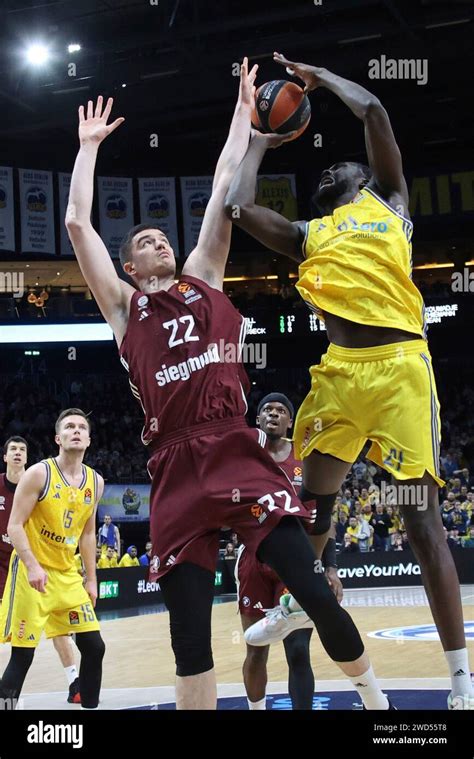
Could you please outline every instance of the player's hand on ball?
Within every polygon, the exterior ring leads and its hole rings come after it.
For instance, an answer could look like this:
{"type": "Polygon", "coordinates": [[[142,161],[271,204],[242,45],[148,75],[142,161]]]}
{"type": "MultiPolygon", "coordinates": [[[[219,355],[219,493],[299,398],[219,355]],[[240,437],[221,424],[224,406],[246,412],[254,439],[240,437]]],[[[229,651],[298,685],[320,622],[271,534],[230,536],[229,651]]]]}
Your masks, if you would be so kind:
{"type": "Polygon", "coordinates": [[[48,576],[42,567],[38,564],[37,566],[29,569],[27,574],[30,586],[39,592],[44,593],[46,584],[48,580],[48,576]]]}
{"type": "Polygon", "coordinates": [[[249,72],[248,69],[248,58],[244,57],[240,72],[240,78],[239,99],[242,104],[250,107],[254,105],[255,91],[255,87],[254,85],[258,69],[258,64],[255,64],[249,72]]]}
{"type": "Polygon", "coordinates": [[[93,143],[98,145],[113,131],[124,122],[124,118],[120,117],[110,124],[106,124],[110,115],[113,103],[113,98],[108,99],[104,110],[102,114],[103,101],[103,97],[99,96],[94,110],[94,106],[92,101],[88,101],[87,110],[87,115],[85,116],[84,106],[79,106],[79,139],[81,145],[93,143]]]}
{"type": "Polygon", "coordinates": [[[341,581],[338,576],[336,567],[328,567],[325,571],[326,578],[328,583],[335,595],[338,602],[341,603],[343,596],[343,587],[341,581]]]}
{"type": "Polygon", "coordinates": [[[274,133],[263,133],[257,130],[252,128],[251,131],[251,140],[257,139],[262,141],[265,145],[267,149],[273,149],[278,147],[287,141],[290,141],[295,133],[294,131],[287,133],[282,135],[274,133]]]}
{"type": "Polygon", "coordinates": [[[322,85],[321,78],[326,71],[326,69],[312,66],[302,63],[290,61],[281,54],[274,51],[274,61],[284,66],[290,75],[299,77],[305,84],[304,92],[307,93],[322,85]]]}

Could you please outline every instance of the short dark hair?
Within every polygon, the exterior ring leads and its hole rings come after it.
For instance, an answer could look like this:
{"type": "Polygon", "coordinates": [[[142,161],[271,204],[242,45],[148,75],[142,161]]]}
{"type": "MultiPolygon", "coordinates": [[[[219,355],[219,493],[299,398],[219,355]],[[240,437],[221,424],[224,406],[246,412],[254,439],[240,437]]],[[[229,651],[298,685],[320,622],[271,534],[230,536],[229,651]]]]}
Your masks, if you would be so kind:
{"type": "Polygon", "coordinates": [[[28,451],[28,444],[26,440],[22,437],[20,436],[11,436],[5,443],[3,449],[4,454],[6,455],[8,451],[8,447],[11,442],[23,443],[26,447],[28,451]]]}
{"type": "Polygon", "coordinates": [[[75,415],[83,417],[87,421],[89,428],[89,432],[91,428],[90,421],[88,417],[85,412],[78,408],[69,408],[62,411],[57,419],[55,423],[55,431],[57,435],[59,431],[60,424],[63,420],[65,418],[69,416],[75,415]]]}
{"type": "Polygon", "coordinates": [[[132,245],[132,241],[135,235],[142,231],[149,229],[156,229],[162,232],[164,231],[157,225],[149,223],[148,224],[142,223],[137,225],[136,225],[129,230],[125,236],[120,246],[119,253],[120,261],[123,269],[125,263],[130,261],[132,245]]]}

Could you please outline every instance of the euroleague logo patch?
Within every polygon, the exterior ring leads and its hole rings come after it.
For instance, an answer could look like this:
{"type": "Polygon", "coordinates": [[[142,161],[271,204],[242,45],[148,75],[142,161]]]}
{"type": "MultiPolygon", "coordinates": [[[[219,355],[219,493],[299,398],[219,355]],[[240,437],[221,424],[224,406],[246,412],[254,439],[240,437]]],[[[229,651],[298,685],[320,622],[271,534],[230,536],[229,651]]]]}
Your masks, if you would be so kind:
{"type": "Polygon", "coordinates": [[[252,516],[256,518],[259,523],[262,524],[265,519],[266,519],[268,515],[259,504],[254,504],[251,508],[251,512],[252,516]]]}
{"type": "Polygon", "coordinates": [[[78,625],[79,623],[79,613],[76,611],[70,611],[69,614],[69,623],[72,625],[78,625]]]}
{"type": "Polygon", "coordinates": [[[86,504],[90,504],[92,500],[92,492],[90,488],[88,488],[85,490],[84,497],[84,503],[86,504]]]}
{"type": "Polygon", "coordinates": [[[188,283],[180,282],[177,287],[178,291],[182,294],[187,304],[189,304],[203,297],[202,295],[197,293],[188,283]]]}

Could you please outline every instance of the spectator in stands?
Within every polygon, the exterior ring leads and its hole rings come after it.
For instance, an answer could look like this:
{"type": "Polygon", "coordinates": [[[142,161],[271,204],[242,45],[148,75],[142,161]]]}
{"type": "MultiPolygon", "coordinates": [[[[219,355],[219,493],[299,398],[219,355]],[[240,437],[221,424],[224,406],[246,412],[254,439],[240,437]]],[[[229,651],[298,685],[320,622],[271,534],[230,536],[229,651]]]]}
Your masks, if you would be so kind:
{"type": "Polygon", "coordinates": [[[101,555],[97,563],[97,569],[103,569],[116,568],[118,565],[115,549],[111,546],[107,546],[105,555],[101,555]]]}
{"type": "Polygon", "coordinates": [[[225,560],[229,560],[236,559],[236,550],[234,545],[232,542],[228,542],[226,545],[223,557],[225,560]]]}
{"type": "Polygon", "coordinates": [[[389,536],[389,530],[392,526],[392,519],[384,512],[384,508],[382,504],[378,504],[376,507],[376,511],[370,521],[370,525],[374,528],[374,535],[373,546],[375,551],[386,551],[390,549],[389,536]]]}
{"type": "Polygon", "coordinates": [[[117,552],[117,556],[120,557],[120,533],[118,527],[112,523],[112,519],[110,515],[105,515],[103,526],[99,529],[97,541],[98,545],[102,550],[102,553],[105,554],[107,547],[112,546],[117,552]]]}
{"type": "Polygon", "coordinates": [[[474,548],[474,526],[470,526],[469,532],[467,536],[463,538],[462,542],[462,546],[465,548],[474,548]]]}
{"type": "Polygon", "coordinates": [[[344,539],[345,534],[348,526],[348,518],[347,514],[343,511],[341,511],[337,522],[335,526],[336,534],[336,543],[342,546],[344,539]]]}
{"type": "Polygon", "coordinates": [[[410,548],[408,538],[407,532],[405,531],[404,530],[401,534],[403,551],[404,550],[408,550],[410,548]]]}
{"type": "Polygon", "coordinates": [[[152,542],[148,540],[145,546],[145,553],[140,556],[139,559],[139,564],[143,566],[149,566],[152,556],[152,542]]]}
{"type": "Polygon", "coordinates": [[[454,471],[453,474],[459,478],[461,485],[466,487],[468,489],[474,486],[474,480],[470,478],[470,473],[468,468],[459,469],[454,471]]]}
{"type": "Polygon", "coordinates": [[[362,552],[368,552],[370,548],[371,539],[373,534],[373,529],[368,522],[361,513],[356,517],[359,532],[357,536],[359,549],[362,552]]]}
{"type": "Polygon", "coordinates": [[[461,541],[458,534],[458,530],[456,528],[452,528],[448,533],[448,537],[447,541],[450,548],[459,548],[461,545],[461,541]]]}
{"type": "Polygon", "coordinates": [[[465,536],[469,522],[469,518],[466,510],[462,509],[462,503],[459,501],[455,501],[454,508],[453,512],[451,516],[451,529],[456,528],[459,536],[465,536]]]}
{"type": "Polygon", "coordinates": [[[453,451],[448,451],[445,457],[441,457],[441,463],[443,467],[445,474],[446,478],[451,478],[455,471],[459,469],[459,465],[457,460],[454,456],[453,451]]]}
{"type": "Polygon", "coordinates": [[[124,568],[135,566],[140,566],[139,561],[137,557],[137,549],[135,545],[130,545],[117,566],[122,567],[126,567],[124,568]]]}
{"type": "Polygon", "coordinates": [[[398,533],[394,533],[393,538],[391,549],[395,551],[404,551],[403,547],[401,535],[398,533]]]}
{"type": "Polygon", "coordinates": [[[231,542],[232,542],[236,551],[239,546],[240,546],[240,542],[238,536],[236,532],[232,532],[231,534],[230,541],[231,542]]]}
{"type": "Polygon", "coordinates": [[[359,552],[359,548],[357,542],[354,542],[351,535],[347,532],[344,536],[343,548],[341,549],[341,553],[346,553],[359,552]]]}
{"type": "Polygon", "coordinates": [[[453,513],[454,513],[454,500],[444,499],[441,510],[441,516],[444,527],[448,530],[451,529],[453,513]]]}

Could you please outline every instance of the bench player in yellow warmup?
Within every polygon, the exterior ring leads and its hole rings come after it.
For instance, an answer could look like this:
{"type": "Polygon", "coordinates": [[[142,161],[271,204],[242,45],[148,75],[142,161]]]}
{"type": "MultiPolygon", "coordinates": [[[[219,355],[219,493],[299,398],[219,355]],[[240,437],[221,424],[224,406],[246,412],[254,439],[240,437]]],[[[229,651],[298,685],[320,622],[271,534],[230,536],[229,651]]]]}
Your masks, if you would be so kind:
{"type": "MultiPolygon", "coordinates": [[[[292,62],[275,52],[274,60],[305,82],[306,93],[320,86],[332,91],[363,124],[369,166],[352,162],[338,162],[323,171],[314,201],[321,215],[309,221],[290,222],[275,211],[255,205],[256,172],[268,147],[277,147],[286,136],[255,134],[226,197],[226,214],[238,225],[269,248],[300,262],[297,288],[307,305],[324,319],[330,344],[319,365],[311,366],[311,391],[299,409],[294,431],[295,456],[303,461],[303,488],[299,495],[302,502],[317,500],[317,515],[314,529],[323,549],[331,522],[331,513],[337,492],[367,440],[372,441],[368,457],[390,473],[404,498],[401,508],[410,543],[421,566],[424,585],[450,670],[452,689],[447,703],[450,709],[474,709],[474,701],[465,638],[458,579],[453,559],[444,537],[437,488],[443,484],[439,472],[440,417],[434,376],[426,337],[423,300],[412,279],[411,241],[413,226],[408,214],[408,194],[400,152],[386,111],[378,99],[366,89],[323,68],[292,62]]],[[[296,626],[287,622],[298,606],[291,599],[278,617],[258,622],[246,631],[246,642],[261,646],[283,638],[296,626]]],[[[300,612],[303,623],[308,618],[300,612]]]]}
{"type": "Polygon", "coordinates": [[[70,408],[60,414],[55,426],[59,455],[36,464],[26,471],[17,485],[7,532],[14,546],[0,613],[0,641],[11,642],[11,657],[0,682],[0,703],[4,709],[14,708],[44,629],[48,638],[75,633],[76,644],[81,654],[79,678],[82,708],[92,709],[98,706],[102,672],[102,661],[105,649],[94,610],[97,594],[96,566],[95,512],[104,487],[103,479],[91,468],[83,464],[84,455],[90,444],[90,426],[87,417],[80,409],[70,408]],[[77,570],[74,557],[79,544],[86,575],[85,585],[77,570]]]}

